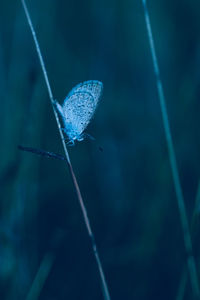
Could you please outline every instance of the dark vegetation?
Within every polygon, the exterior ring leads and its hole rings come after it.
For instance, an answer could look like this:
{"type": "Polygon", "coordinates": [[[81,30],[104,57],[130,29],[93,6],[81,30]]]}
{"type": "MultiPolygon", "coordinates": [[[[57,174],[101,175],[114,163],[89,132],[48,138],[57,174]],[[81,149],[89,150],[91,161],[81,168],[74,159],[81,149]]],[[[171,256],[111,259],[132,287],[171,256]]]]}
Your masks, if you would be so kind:
{"type": "MultiPolygon", "coordinates": [[[[141,1],[74,1],[36,0],[27,2],[39,40],[54,95],[60,104],[74,85],[85,80],[96,79],[104,82],[104,92],[95,116],[86,131],[95,137],[95,141],[85,140],[68,149],[88,212],[104,269],[112,300],[131,300],[176,299],[187,256],[185,250],[182,231],[170,166],[149,46],[141,1]]],[[[65,162],[19,151],[18,144],[64,154],[34,45],[20,1],[0,1],[0,8],[0,141],[0,300],[26,299],[41,264],[46,277],[38,299],[51,300],[95,300],[103,300],[98,271],[70,175],[65,162]]],[[[199,205],[195,206],[200,175],[199,91],[200,73],[200,5],[198,1],[171,1],[148,1],[148,5],[165,95],[180,177],[189,223],[192,224],[192,217],[195,210],[193,221],[193,240],[195,261],[198,269],[200,264],[199,225],[199,205]]],[[[184,299],[193,300],[191,285],[187,279],[184,299]]]]}

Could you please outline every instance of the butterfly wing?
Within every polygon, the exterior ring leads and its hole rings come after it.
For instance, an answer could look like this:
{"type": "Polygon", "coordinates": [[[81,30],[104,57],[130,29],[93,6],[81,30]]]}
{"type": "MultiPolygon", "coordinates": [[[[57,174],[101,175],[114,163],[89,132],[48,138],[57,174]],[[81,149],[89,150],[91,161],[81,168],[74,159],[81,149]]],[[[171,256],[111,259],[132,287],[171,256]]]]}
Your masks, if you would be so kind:
{"type": "Polygon", "coordinates": [[[65,126],[66,132],[69,138],[73,137],[77,137],[78,138],[82,133],[89,123],[95,111],[96,107],[93,96],[89,93],[88,92],[80,91],[81,92],[76,92],[74,93],[70,96],[68,96],[64,104],[62,109],[63,115],[63,119],[65,126]]]}
{"type": "MultiPolygon", "coordinates": [[[[94,102],[97,104],[99,100],[102,93],[103,88],[103,84],[99,81],[95,80],[89,80],[91,81],[86,81],[82,83],[79,84],[72,89],[68,95],[68,97],[77,92],[86,92],[90,93],[93,97],[94,98],[94,102]]],[[[66,100],[64,101],[67,101],[67,97],[66,100]]]]}
{"type": "Polygon", "coordinates": [[[82,133],[89,123],[95,111],[102,92],[103,86],[101,82],[94,80],[86,81],[75,86],[70,92],[64,101],[63,106],[57,103],[57,109],[61,115],[65,126],[65,131],[69,139],[72,140],[80,139],[82,133]]]}

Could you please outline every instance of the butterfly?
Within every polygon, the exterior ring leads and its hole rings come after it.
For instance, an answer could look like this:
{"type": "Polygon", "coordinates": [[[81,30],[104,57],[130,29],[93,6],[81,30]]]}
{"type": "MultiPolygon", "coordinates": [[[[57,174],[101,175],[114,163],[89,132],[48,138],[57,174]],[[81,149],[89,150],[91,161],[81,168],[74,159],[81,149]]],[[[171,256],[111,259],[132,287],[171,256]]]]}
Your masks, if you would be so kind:
{"type": "Polygon", "coordinates": [[[56,100],[55,103],[57,110],[61,116],[64,124],[64,131],[68,138],[71,145],[74,145],[75,140],[80,141],[84,140],[84,134],[83,132],[86,128],[90,121],[93,116],[102,93],[103,88],[103,84],[99,81],[95,80],[89,80],[91,81],[86,81],[75,86],[69,93],[65,99],[62,107],[56,100]]]}

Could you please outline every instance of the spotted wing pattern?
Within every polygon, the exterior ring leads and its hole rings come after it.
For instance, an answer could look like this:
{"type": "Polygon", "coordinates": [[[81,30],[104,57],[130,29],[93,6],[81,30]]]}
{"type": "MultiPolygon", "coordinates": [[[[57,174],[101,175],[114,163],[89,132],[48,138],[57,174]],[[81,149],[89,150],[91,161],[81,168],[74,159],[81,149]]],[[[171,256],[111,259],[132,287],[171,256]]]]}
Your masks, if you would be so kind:
{"type": "Polygon", "coordinates": [[[103,85],[100,81],[94,80],[89,80],[91,81],[86,81],[82,83],[79,84],[72,89],[68,95],[69,96],[65,99],[64,103],[65,105],[65,101],[66,103],[68,97],[77,92],[84,91],[88,92],[92,94],[94,98],[94,102],[97,104],[100,97],[103,89],[103,85]]]}
{"type": "Polygon", "coordinates": [[[81,135],[89,123],[96,109],[99,99],[101,95],[103,86],[101,82],[92,80],[94,81],[87,81],[79,84],[74,88],[73,88],[64,101],[63,107],[57,103],[57,108],[62,116],[65,127],[65,131],[68,137],[71,141],[76,139],[81,140],[81,135]]]}

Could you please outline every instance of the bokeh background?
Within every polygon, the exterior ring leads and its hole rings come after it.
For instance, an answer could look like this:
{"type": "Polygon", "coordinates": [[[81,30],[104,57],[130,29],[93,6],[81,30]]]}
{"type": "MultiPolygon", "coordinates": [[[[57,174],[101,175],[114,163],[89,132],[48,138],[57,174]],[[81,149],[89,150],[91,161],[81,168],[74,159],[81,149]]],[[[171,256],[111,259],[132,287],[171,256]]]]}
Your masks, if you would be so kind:
{"type": "MultiPolygon", "coordinates": [[[[186,258],[180,221],[171,173],[145,24],[141,0],[104,0],[100,1],[62,0],[27,1],[41,47],[54,96],[61,103],[73,86],[85,80],[94,79],[102,81],[104,85],[103,96],[94,118],[86,131],[95,137],[95,141],[85,140],[69,148],[70,157],[79,183],[94,233],[108,284],[112,300],[193,299],[190,283],[186,282],[184,298],[177,298],[186,258]]],[[[40,266],[42,271],[40,282],[43,286],[40,293],[30,299],[59,300],[67,299],[76,300],[103,300],[98,271],[68,168],[64,162],[39,156],[18,150],[18,145],[35,147],[63,154],[62,146],[33,41],[20,1],[1,1],[0,8],[0,158],[0,298],[5,300],[26,299],[40,266]],[[47,276],[42,282],[43,273],[47,276]]],[[[200,103],[200,1],[169,1],[147,1],[149,9],[164,89],[171,128],[188,217],[191,224],[197,195],[200,167],[199,163],[200,143],[199,121],[200,103]]],[[[200,261],[198,226],[198,206],[195,212],[194,254],[198,266],[200,261]]]]}

